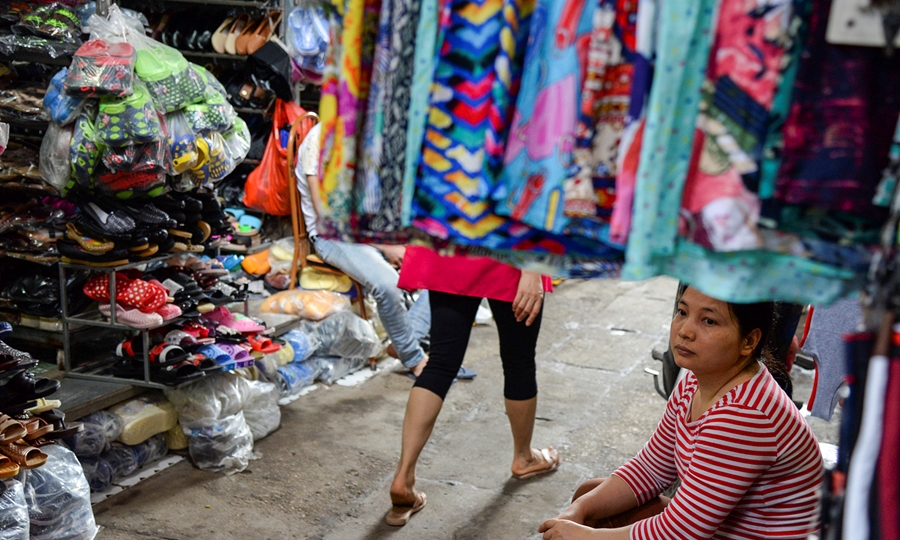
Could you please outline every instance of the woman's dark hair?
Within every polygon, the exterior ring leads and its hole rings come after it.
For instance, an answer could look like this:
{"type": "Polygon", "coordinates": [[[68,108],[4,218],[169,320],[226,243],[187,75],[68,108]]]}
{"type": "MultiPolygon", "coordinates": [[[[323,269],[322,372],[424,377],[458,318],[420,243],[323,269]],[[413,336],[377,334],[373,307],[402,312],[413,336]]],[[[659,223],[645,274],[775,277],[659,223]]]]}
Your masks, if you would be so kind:
{"type": "MultiPolygon", "coordinates": [[[[788,395],[792,396],[792,382],[783,359],[774,358],[772,351],[777,350],[773,329],[776,325],[778,314],[775,302],[741,303],[726,302],[731,314],[737,323],[741,337],[745,338],[755,329],[760,329],[761,337],[751,356],[763,363],[779,385],[788,395]]],[[[680,299],[688,285],[680,285],[678,297],[680,299]]]]}

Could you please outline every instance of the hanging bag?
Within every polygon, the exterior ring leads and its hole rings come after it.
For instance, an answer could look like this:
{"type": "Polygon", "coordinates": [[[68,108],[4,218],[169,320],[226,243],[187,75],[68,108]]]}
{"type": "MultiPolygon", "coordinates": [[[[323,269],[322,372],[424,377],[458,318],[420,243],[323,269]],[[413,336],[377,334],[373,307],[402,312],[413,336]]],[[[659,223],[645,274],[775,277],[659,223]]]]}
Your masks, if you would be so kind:
{"type": "Polygon", "coordinates": [[[260,165],[249,174],[245,186],[244,205],[271,215],[286,216],[291,214],[289,183],[286,148],[282,146],[282,131],[288,132],[295,119],[306,113],[301,107],[294,103],[276,99],[272,130],[260,165]]]}

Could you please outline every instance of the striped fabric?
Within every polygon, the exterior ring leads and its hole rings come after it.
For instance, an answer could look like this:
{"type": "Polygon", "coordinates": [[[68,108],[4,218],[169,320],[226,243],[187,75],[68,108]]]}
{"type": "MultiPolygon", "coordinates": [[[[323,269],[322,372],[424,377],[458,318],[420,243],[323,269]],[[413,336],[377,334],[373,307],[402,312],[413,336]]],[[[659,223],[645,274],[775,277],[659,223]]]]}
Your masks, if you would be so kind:
{"type": "Polygon", "coordinates": [[[659,495],[678,477],[682,482],[674,498],[662,514],[637,523],[631,530],[631,539],[804,539],[818,529],[820,493],[823,474],[823,465],[817,441],[796,407],[763,366],[752,379],[734,388],[696,421],[689,423],[691,403],[698,382],[692,373],[679,384],[669,401],[663,418],[647,444],[638,455],[613,473],[627,482],[641,504],[659,495]]]}

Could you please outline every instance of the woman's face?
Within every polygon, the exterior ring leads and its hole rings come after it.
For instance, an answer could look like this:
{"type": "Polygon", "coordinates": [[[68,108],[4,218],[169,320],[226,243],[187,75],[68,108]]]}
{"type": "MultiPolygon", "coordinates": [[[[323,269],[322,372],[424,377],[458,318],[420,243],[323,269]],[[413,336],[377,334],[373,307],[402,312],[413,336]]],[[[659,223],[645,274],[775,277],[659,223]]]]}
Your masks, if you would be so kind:
{"type": "Polygon", "coordinates": [[[679,302],[670,330],[670,342],[676,364],[693,372],[698,376],[724,374],[737,365],[744,365],[754,349],[761,335],[760,330],[756,329],[746,338],[741,337],[737,321],[726,303],[709,297],[688,286],[679,302]]]}

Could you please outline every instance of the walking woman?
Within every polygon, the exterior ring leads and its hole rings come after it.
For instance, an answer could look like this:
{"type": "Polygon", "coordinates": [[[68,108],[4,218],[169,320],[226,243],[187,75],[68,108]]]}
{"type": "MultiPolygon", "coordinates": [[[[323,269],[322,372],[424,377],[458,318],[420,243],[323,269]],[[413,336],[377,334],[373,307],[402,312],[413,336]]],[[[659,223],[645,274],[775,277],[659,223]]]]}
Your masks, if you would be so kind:
{"type": "Polygon", "coordinates": [[[429,360],[410,393],[403,424],[401,456],[390,490],[392,507],[385,520],[391,526],[404,526],[412,515],[425,507],[426,495],[415,490],[415,467],[420,454],[430,436],[446,395],[463,361],[476,313],[483,297],[489,300],[500,338],[500,354],[504,375],[504,398],[513,438],[513,456],[511,472],[514,477],[524,479],[556,470],[560,463],[560,455],[551,447],[538,450],[531,447],[537,402],[535,350],[540,328],[544,293],[553,289],[550,278],[529,272],[525,272],[484,257],[441,256],[428,248],[409,246],[404,259],[399,286],[406,289],[429,289],[431,312],[431,348],[429,360]]]}

